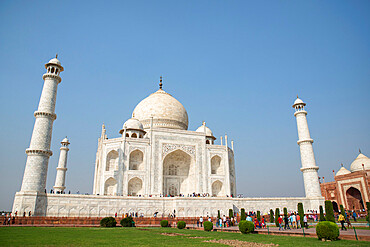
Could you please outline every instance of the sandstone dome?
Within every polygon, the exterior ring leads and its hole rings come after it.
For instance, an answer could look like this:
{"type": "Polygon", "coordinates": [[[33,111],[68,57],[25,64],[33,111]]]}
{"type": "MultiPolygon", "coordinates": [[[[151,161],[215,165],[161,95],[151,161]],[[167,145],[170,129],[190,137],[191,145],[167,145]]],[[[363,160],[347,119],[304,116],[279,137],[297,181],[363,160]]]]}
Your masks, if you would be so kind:
{"type": "Polygon", "coordinates": [[[183,105],[177,100],[169,94],[160,89],[154,93],[153,93],[146,98],[141,101],[135,108],[133,112],[132,117],[138,119],[143,125],[144,129],[150,128],[151,117],[153,117],[153,127],[187,130],[188,128],[188,115],[183,105]]]}
{"type": "Polygon", "coordinates": [[[342,166],[338,171],[336,174],[336,176],[345,175],[352,173],[344,167],[342,166]]]}
{"type": "Polygon", "coordinates": [[[370,170],[370,159],[366,156],[361,153],[357,156],[357,157],[352,163],[350,167],[350,171],[353,172],[358,171],[362,171],[363,169],[362,164],[364,164],[365,171],[366,170],[370,170]]]}
{"type": "Polygon", "coordinates": [[[203,122],[203,124],[195,131],[197,132],[201,132],[206,134],[206,136],[210,137],[214,137],[212,132],[205,124],[205,122],[203,122]]]}

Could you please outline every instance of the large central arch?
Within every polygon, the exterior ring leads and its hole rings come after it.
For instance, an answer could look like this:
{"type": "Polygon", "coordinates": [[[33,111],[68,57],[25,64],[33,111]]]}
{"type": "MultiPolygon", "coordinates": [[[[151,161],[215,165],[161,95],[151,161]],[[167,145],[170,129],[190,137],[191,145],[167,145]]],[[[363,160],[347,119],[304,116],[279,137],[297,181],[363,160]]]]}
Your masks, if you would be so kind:
{"type": "Polygon", "coordinates": [[[180,194],[184,194],[184,195],[196,192],[195,188],[194,175],[194,162],[191,156],[185,152],[181,150],[175,150],[166,156],[163,161],[163,195],[177,196],[180,194]]]}
{"type": "Polygon", "coordinates": [[[357,189],[353,187],[350,187],[346,192],[347,201],[348,209],[351,210],[360,210],[364,209],[364,204],[362,198],[361,192],[357,189]]]}

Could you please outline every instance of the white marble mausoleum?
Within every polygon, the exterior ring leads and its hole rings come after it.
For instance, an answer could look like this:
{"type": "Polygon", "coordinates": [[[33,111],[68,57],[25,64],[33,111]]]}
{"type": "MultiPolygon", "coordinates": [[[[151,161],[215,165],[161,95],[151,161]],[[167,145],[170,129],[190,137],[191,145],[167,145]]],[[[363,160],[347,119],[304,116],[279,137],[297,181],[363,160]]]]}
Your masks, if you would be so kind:
{"type": "Polygon", "coordinates": [[[215,145],[216,138],[204,121],[197,130],[188,130],[188,114],[183,105],[171,95],[162,89],[162,78],[160,82],[160,88],[141,101],[135,108],[131,117],[125,122],[115,138],[108,138],[103,124],[96,155],[93,195],[63,194],[67,169],[67,157],[70,142],[66,137],[62,142],[54,189],[54,193],[46,193],[46,183],[49,158],[53,153],[50,149],[53,123],[56,118],[55,109],[57,89],[61,80],[60,73],[65,70],[57,58],[53,58],[45,66],[46,72],[43,76],[44,84],[38,109],[34,114],[36,119],[29,148],[26,150],[27,160],[21,190],[16,193],[13,206],[13,213],[17,211],[19,215],[25,212],[40,216],[104,216],[134,212],[150,217],[155,212],[166,215],[175,211],[178,216],[196,216],[205,215],[216,216],[218,210],[227,215],[228,209],[254,211],[259,210],[266,213],[271,209],[286,207],[290,210],[296,210],[299,202],[303,203],[305,209],[317,209],[323,203],[312,145],[306,117],[305,104],[300,98],[294,102],[295,116],[297,121],[302,168],[306,197],[268,198],[236,198],[236,180],[233,141],[229,142],[227,136],[221,139],[221,145],[215,145]]]}

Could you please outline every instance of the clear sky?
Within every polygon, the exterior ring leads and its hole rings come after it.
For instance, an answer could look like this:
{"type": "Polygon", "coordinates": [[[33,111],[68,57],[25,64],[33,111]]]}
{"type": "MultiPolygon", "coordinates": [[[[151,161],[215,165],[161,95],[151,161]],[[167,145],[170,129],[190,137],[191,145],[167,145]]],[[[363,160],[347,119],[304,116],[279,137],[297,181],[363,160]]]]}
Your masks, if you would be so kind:
{"type": "Polygon", "coordinates": [[[137,1],[2,1],[0,4],[0,105],[1,109],[0,134],[0,210],[11,210],[15,192],[20,190],[26,160],[25,149],[29,146],[34,120],[33,113],[37,108],[43,84],[42,75],[45,71],[44,64],[57,54],[65,69],[59,85],[52,143],[54,155],[50,158],[47,185],[49,191],[54,184],[61,140],[67,135],[71,142],[68,160],[67,191],[91,193],[97,145],[102,123],[106,123],[108,138],[118,137],[123,123],[130,117],[135,106],[144,98],[158,89],[158,79],[161,74],[164,78],[164,89],[178,99],[187,110],[189,117],[189,130],[195,130],[205,120],[217,138],[226,133],[235,141],[237,192],[247,196],[303,196],[304,194],[296,126],[292,105],[297,95],[307,103],[308,120],[320,177],[324,176],[326,181],[333,180],[332,169],[338,170],[342,162],[347,168],[357,156],[359,147],[365,155],[370,156],[370,1],[137,1]]]}

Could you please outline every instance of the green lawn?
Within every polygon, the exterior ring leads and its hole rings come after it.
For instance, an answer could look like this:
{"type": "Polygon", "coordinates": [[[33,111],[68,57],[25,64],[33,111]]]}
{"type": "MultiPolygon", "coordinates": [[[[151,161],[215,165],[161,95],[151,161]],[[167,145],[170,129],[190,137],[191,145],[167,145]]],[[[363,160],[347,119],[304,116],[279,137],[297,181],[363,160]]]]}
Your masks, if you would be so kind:
{"type": "Polygon", "coordinates": [[[124,228],[120,227],[112,228],[87,228],[83,227],[79,228],[49,227],[0,227],[0,246],[97,246],[101,245],[108,246],[187,246],[225,246],[220,244],[210,243],[204,243],[203,240],[218,239],[237,239],[243,241],[263,243],[273,243],[282,246],[369,246],[369,242],[342,240],[331,242],[322,242],[314,238],[293,237],[281,236],[273,236],[253,234],[245,235],[238,233],[216,232],[207,232],[196,230],[182,230],[167,228],[124,228]],[[178,233],[186,235],[170,236],[160,235],[163,233],[178,233]],[[188,238],[197,236],[202,238],[188,238]]]}

